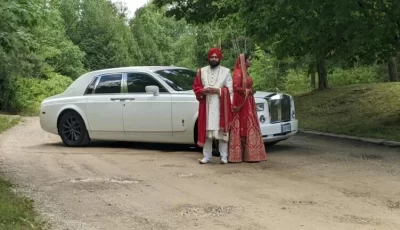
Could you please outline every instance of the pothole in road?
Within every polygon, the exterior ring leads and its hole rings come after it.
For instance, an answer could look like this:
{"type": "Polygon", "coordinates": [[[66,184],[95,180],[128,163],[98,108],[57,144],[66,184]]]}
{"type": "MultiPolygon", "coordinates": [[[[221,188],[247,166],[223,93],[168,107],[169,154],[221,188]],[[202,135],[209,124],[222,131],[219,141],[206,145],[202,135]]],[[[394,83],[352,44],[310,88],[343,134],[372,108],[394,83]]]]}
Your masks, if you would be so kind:
{"type": "Polygon", "coordinates": [[[344,215],[342,216],[335,216],[335,217],[339,222],[343,222],[359,224],[373,225],[377,225],[380,223],[377,219],[373,218],[369,218],[353,215],[344,215]]]}
{"type": "Polygon", "coordinates": [[[345,195],[349,197],[353,197],[357,198],[362,197],[367,198],[371,198],[371,195],[373,195],[369,192],[362,192],[354,191],[343,188],[339,188],[338,191],[342,192],[345,195]]]}
{"type": "Polygon", "coordinates": [[[186,166],[185,165],[173,164],[163,164],[165,165],[161,165],[161,167],[172,168],[185,168],[186,166]]]}
{"type": "Polygon", "coordinates": [[[175,175],[178,176],[176,177],[183,178],[193,177],[196,175],[192,173],[179,173],[175,175]]]}
{"type": "Polygon", "coordinates": [[[81,178],[77,178],[75,179],[69,180],[69,182],[74,183],[109,183],[128,184],[138,184],[143,181],[139,180],[127,179],[117,178],[81,178]]]}
{"type": "Polygon", "coordinates": [[[236,207],[234,206],[221,206],[209,204],[199,205],[185,204],[177,207],[172,210],[173,212],[181,214],[179,215],[190,217],[188,216],[195,217],[218,217],[228,215],[232,213],[236,207]]]}
{"type": "Polygon", "coordinates": [[[382,155],[372,154],[364,154],[360,155],[353,155],[354,158],[356,158],[364,160],[378,160],[383,159],[383,156],[382,155]]]}
{"type": "Polygon", "coordinates": [[[400,208],[400,201],[396,201],[388,200],[387,203],[387,207],[392,210],[399,210],[400,208]]]}
{"type": "Polygon", "coordinates": [[[310,200],[283,200],[281,203],[285,205],[316,205],[317,203],[317,202],[310,200]]]}

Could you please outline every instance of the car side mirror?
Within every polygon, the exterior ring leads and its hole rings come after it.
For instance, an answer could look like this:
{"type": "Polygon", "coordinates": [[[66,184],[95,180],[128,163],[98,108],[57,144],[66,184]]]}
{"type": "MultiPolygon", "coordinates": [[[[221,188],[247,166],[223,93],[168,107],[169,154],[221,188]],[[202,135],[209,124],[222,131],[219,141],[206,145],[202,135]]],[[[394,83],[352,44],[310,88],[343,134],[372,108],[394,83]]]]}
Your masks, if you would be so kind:
{"type": "Polygon", "coordinates": [[[159,94],[159,87],[154,85],[149,85],[151,86],[147,86],[145,87],[146,93],[153,93],[154,96],[158,96],[159,94]]]}

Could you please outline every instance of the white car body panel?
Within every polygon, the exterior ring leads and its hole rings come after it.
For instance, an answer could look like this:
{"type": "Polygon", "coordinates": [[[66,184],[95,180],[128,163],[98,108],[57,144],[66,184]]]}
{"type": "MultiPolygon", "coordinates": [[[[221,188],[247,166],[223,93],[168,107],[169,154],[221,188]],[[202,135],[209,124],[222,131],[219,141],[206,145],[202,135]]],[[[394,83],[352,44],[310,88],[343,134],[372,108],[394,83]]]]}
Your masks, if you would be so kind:
{"type": "Polygon", "coordinates": [[[112,101],[111,98],[118,97],[118,95],[94,95],[86,98],[85,116],[87,120],[87,129],[94,133],[100,132],[119,133],[123,134],[124,130],[123,113],[123,101],[112,101]]]}
{"type": "MultiPolygon", "coordinates": [[[[184,91],[176,91],[154,72],[158,70],[169,69],[175,70],[180,69],[189,70],[185,68],[164,66],[165,67],[127,67],[94,71],[83,75],[76,80],[62,93],[45,99],[41,104],[40,121],[41,127],[44,131],[58,135],[58,121],[62,113],[67,110],[73,110],[80,114],[85,124],[91,139],[144,142],[167,143],[195,144],[195,128],[198,112],[198,103],[192,90],[184,91]],[[162,86],[169,92],[159,92],[156,96],[153,92],[135,93],[122,92],[115,94],[85,94],[86,89],[96,76],[114,73],[138,72],[150,74],[162,86]]],[[[256,104],[264,106],[264,111],[258,111],[258,118],[265,117],[264,122],[260,122],[264,142],[274,142],[287,139],[298,132],[298,122],[295,117],[294,101],[290,95],[285,95],[290,102],[290,115],[286,114],[286,121],[271,122],[272,116],[269,112],[270,108],[268,102],[265,98],[273,94],[272,92],[258,92],[254,95],[256,104]],[[281,127],[286,124],[290,124],[290,128],[283,133],[281,127]]],[[[124,74],[123,85],[127,78],[124,74]]],[[[278,114],[279,119],[284,116],[278,114]]]]}

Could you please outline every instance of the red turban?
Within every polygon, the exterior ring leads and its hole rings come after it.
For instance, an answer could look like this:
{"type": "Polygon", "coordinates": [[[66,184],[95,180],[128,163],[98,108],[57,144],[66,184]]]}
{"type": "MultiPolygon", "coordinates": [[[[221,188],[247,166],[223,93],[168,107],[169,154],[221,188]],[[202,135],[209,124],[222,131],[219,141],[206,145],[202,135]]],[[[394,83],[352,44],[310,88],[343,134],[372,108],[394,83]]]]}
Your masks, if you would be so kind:
{"type": "Polygon", "coordinates": [[[212,58],[211,57],[211,55],[216,54],[219,59],[221,60],[222,58],[222,51],[220,49],[216,48],[211,48],[208,53],[208,59],[212,58]]]}

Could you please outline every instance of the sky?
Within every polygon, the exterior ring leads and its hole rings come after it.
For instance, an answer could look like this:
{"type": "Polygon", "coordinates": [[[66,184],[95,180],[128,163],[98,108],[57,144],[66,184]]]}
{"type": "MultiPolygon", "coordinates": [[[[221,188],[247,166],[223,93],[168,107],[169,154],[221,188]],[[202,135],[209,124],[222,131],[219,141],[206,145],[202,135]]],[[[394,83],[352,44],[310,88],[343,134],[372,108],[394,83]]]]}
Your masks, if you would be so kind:
{"type": "Polygon", "coordinates": [[[112,0],[112,2],[121,2],[125,3],[128,8],[129,12],[130,12],[129,17],[129,18],[133,17],[135,11],[139,8],[145,5],[148,1],[149,0],[112,0]]]}

